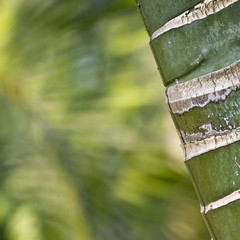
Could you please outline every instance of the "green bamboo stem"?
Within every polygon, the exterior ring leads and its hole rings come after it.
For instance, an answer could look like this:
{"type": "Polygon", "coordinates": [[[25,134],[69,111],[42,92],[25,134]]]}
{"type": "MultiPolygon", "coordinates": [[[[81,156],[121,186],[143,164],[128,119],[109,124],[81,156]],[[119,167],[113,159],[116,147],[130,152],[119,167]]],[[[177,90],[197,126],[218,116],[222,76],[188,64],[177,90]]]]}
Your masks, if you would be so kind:
{"type": "Polygon", "coordinates": [[[163,83],[166,87],[166,101],[180,137],[185,155],[185,163],[197,193],[201,207],[201,211],[213,240],[238,240],[240,225],[240,143],[240,97],[239,93],[240,85],[240,43],[239,39],[240,33],[240,2],[236,0],[208,0],[204,1],[190,0],[177,1],[173,0],[136,0],[138,8],[141,14],[150,37],[150,45],[157,63],[163,83]]]}

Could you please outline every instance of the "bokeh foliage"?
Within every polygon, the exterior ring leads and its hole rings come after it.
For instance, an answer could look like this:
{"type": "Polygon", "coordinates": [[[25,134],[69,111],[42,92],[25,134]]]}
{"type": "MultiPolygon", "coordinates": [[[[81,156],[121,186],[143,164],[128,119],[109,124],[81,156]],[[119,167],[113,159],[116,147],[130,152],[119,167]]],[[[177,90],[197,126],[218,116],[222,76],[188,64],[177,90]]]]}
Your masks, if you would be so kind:
{"type": "Polygon", "coordinates": [[[1,0],[0,5],[0,100],[1,107],[0,127],[0,240],[7,240],[157,240],[204,239],[208,236],[199,212],[198,202],[182,161],[182,155],[174,128],[165,106],[163,90],[156,67],[147,43],[147,35],[142,26],[142,22],[132,0],[70,0],[44,0],[1,0]]]}

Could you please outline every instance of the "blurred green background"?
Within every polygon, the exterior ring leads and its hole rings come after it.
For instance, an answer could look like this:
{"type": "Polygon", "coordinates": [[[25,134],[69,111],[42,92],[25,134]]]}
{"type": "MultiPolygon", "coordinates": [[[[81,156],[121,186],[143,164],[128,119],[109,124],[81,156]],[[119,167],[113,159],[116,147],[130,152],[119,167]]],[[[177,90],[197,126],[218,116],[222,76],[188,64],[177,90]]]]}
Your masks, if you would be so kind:
{"type": "Polygon", "coordinates": [[[165,105],[163,87],[148,42],[148,36],[144,29],[142,20],[136,10],[133,0],[1,0],[0,5],[0,102],[1,106],[0,125],[0,240],[182,240],[197,240],[209,238],[199,211],[199,204],[183,162],[183,158],[176,132],[165,105]]]}

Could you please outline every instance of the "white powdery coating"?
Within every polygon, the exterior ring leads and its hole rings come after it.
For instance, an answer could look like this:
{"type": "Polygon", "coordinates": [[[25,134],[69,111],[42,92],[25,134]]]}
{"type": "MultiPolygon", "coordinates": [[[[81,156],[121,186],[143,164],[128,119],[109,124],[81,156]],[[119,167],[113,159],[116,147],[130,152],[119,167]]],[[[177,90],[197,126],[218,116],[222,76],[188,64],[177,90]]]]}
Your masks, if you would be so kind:
{"type": "Polygon", "coordinates": [[[204,213],[205,207],[201,205],[200,206],[200,212],[203,213],[204,213]]]}
{"type": "Polygon", "coordinates": [[[228,195],[223,198],[211,203],[204,207],[201,207],[201,213],[207,214],[209,211],[214,210],[227,205],[238,200],[240,200],[240,189],[236,191],[235,191],[232,193],[228,195]]]}
{"type": "Polygon", "coordinates": [[[212,136],[203,140],[184,144],[183,147],[185,158],[185,162],[188,161],[194,157],[201,155],[205,153],[228,145],[236,142],[240,140],[240,129],[236,129],[225,134],[217,136],[212,136]]]}
{"type": "Polygon", "coordinates": [[[181,115],[195,107],[203,107],[212,102],[224,101],[231,92],[240,89],[240,78],[239,80],[240,72],[240,59],[232,64],[226,67],[219,70],[202,76],[183,83],[177,84],[168,88],[166,92],[166,101],[169,106],[172,113],[176,114],[181,115]]]}
{"type": "Polygon", "coordinates": [[[165,24],[160,28],[154,32],[150,38],[150,42],[156,38],[166,32],[172,29],[181,27],[185,25],[190,24],[195,21],[203,19],[210,15],[214,14],[220,11],[234,3],[238,1],[239,0],[205,0],[204,2],[199,4],[195,6],[193,11],[191,12],[187,11],[171,20],[165,24]]]}
{"type": "Polygon", "coordinates": [[[236,131],[240,131],[240,128],[233,128],[231,125],[227,124],[227,127],[230,129],[221,130],[223,129],[213,129],[212,124],[210,121],[209,123],[201,125],[199,128],[200,129],[204,130],[204,132],[200,132],[200,131],[196,133],[189,133],[185,131],[180,130],[181,137],[182,137],[185,143],[189,142],[193,142],[202,140],[209,137],[216,136],[225,135],[230,133],[234,130],[236,131]]]}

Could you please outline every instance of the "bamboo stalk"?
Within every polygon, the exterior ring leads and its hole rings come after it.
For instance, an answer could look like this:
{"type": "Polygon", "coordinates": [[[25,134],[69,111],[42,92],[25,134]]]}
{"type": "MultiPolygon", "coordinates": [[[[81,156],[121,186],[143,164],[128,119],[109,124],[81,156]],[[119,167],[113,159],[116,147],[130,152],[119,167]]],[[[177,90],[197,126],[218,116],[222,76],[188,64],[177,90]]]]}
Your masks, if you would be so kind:
{"type": "Polygon", "coordinates": [[[207,0],[203,1],[185,0],[180,1],[170,0],[136,0],[139,9],[150,37],[150,44],[160,72],[163,82],[166,87],[166,101],[180,137],[185,155],[185,163],[197,193],[201,207],[201,211],[213,240],[238,240],[240,225],[240,194],[240,140],[240,97],[239,93],[240,85],[240,46],[239,42],[240,30],[240,4],[238,0],[207,0]]]}

